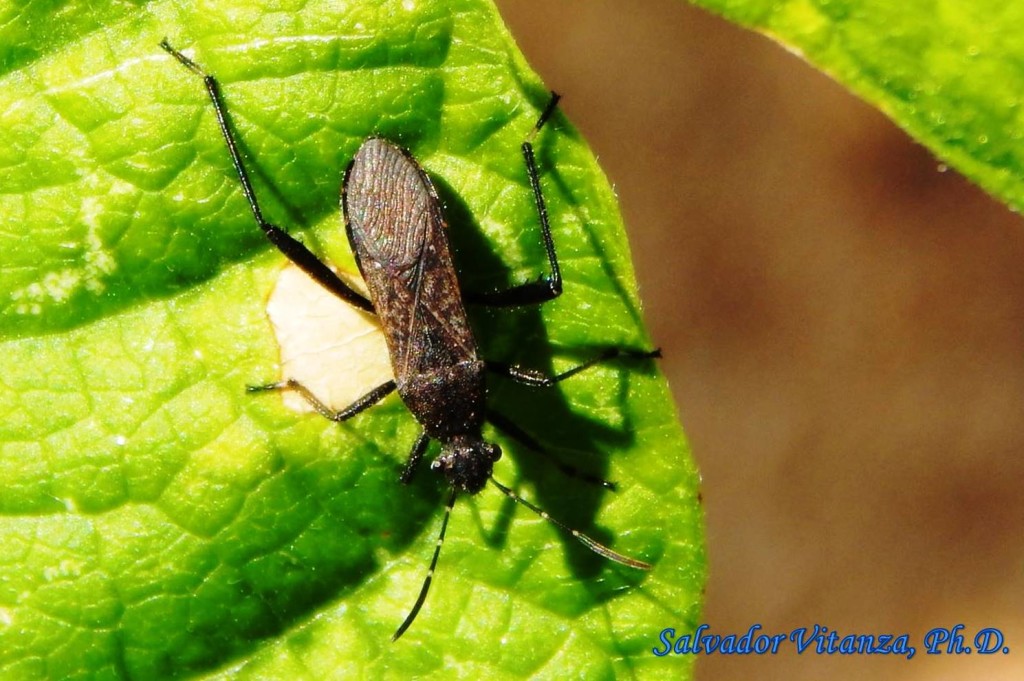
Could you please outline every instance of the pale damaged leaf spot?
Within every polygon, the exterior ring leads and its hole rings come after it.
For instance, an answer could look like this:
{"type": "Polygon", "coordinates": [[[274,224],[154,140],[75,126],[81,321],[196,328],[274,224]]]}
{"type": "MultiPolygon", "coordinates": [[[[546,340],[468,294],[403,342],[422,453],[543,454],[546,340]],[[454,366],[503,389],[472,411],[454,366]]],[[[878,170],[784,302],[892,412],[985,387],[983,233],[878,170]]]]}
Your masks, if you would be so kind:
{"type": "MultiPolygon", "coordinates": [[[[281,379],[296,379],[333,409],[342,409],[375,387],[394,378],[383,334],[376,317],[360,310],[331,294],[295,265],[290,264],[282,269],[267,304],[267,311],[280,351],[281,379]]],[[[282,396],[287,407],[298,412],[312,412],[313,408],[295,392],[285,391],[282,396]]],[[[362,281],[353,276],[342,276],[358,290],[365,292],[362,281]]]]}

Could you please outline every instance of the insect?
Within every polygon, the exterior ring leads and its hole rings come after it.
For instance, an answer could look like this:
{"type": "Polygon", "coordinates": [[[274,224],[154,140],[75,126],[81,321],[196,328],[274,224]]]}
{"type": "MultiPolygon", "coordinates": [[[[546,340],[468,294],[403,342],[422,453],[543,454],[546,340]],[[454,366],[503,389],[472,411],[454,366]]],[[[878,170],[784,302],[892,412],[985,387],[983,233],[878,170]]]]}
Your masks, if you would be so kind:
{"type": "MultiPolygon", "coordinates": [[[[427,597],[455,500],[461,494],[477,494],[490,482],[499,490],[607,559],[642,571],[652,568],[648,563],[620,554],[556,519],[493,478],[492,469],[502,452],[496,444],[485,441],[481,433],[485,420],[529,448],[541,451],[540,446],[512,421],[487,407],[485,374],[489,372],[535,387],[550,387],[598,363],[617,357],[648,359],[660,356],[660,352],[610,348],[588,361],[556,375],[480,358],[463,302],[500,307],[546,303],[562,294],[562,279],[531,141],[555,110],[559,97],[554,93],[521,148],[533,194],[551,275],[500,291],[476,294],[461,291],[451,255],[441,202],[431,180],[408,151],[380,137],[368,137],[359,148],[343,176],[341,200],[348,238],[369,293],[369,300],[349,286],[299,241],[265,220],[241,156],[216,79],[164,40],[159,45],[204,83],[241,187],[258,227],[282,253],[331,293],[379,318],[391,359],[394,378],[376,387],[343,409],[335,411],[294,378],[247,388],[251,392],[294,390],[323,416],[339,423],[355,416],[396,391],[422,428],[399,478],[408,484],[432,440],[440,442],[441,452],[430,466],[443,475],[450,488],[437,543],[417,601],[392,637],[396,641],[414,621],[427,597]]],[[[613,489],[613,485],[560,463],[561,470],[613,489]]]]}

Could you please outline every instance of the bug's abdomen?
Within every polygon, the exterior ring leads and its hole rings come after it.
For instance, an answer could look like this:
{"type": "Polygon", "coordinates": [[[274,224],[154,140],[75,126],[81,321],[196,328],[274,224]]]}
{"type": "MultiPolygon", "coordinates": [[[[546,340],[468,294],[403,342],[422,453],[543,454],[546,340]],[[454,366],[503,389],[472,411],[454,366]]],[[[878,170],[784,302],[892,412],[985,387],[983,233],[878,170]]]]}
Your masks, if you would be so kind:
{"type": "MultiPolygon", "coordinates": [[[[359,148],[346,174],[341,198],[350,242],[386,338],[398,389],[409,408],[424,426],[433,419],[416,406],[429,403],[406,393],[412,388],[432,381],[439,368],[458,366],[480,372],[481,376],[467,381],[468,397],[482,404],[483,370],[468,322],[448,242],[447,229],[435,189],[424,172],[407,152],[386,140],[371,137],[359,148]]],[[[465,399],[439,394],[429,400],[432,409],[459,410],[465,399]]],[[[474,414],[462,414],[462,420],[476,421],[474,414]]]]}

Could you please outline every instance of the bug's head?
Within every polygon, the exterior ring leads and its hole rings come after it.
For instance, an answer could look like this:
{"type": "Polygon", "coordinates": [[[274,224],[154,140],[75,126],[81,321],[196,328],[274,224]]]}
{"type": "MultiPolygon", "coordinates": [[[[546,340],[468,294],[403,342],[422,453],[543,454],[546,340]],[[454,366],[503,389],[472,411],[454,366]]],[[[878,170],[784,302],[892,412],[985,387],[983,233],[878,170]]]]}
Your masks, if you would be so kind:
{"type": "Polygon", "coordinates": [[[458,490],[473,494],[477,493],[484,487],[492,472],[494,462],[501,458],[501,450],[497,445],[485,442],[478,436],[459,435],[442,444],[442,452],[432,463],[431,468],[442,472],[449,483],[458,490]]]}

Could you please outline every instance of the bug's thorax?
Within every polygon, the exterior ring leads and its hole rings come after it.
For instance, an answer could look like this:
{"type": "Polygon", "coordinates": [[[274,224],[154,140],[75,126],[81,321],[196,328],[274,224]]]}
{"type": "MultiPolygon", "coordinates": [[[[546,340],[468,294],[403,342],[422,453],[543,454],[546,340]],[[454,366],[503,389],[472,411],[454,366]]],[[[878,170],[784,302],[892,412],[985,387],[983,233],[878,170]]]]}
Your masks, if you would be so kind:
{"type": "Polygon", "coordinates": [[[431,468],[441,472],[452,487],[470,494],[476,494],[485,486],[492,473],[493,465],[501,456],[501,449],[495,444],[485,442],[478,432],[474,434],[463,434],[442,442],[442,452],[432,463],[431,468]]]}
{"type": "Polygon", "coordinates": [[[429,368],[422,366],[410,371],[395,370],[398,393],[409,410],[421,424],[431,438],[446,442],[459,436],[472,435],[478,437],[485,418],[485,403],[486,389],[483,362],[477,358],[429,368]]]}

